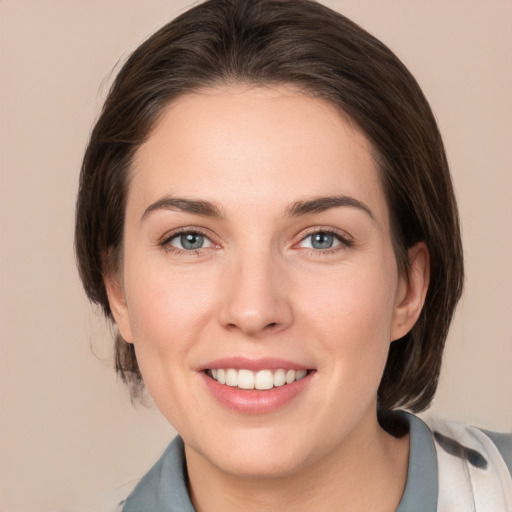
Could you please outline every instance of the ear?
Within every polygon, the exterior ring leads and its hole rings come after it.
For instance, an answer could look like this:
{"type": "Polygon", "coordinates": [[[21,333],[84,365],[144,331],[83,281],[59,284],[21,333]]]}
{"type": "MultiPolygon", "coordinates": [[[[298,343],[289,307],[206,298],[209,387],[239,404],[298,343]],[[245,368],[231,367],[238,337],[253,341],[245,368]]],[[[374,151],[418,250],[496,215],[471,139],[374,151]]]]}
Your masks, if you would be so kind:
{"type": "Polygon", "coordinates": [[[407,276],[401,276],[395,300],[395,306],[391,329],[391,341],[401,338],[411,330],[419,317],[424,304],[429,284],[430,276],[430,261],[428,249],[424,242],[420,242],[408,250],[408,256],[409,264],[407,270],[407,276]]]}
{"type": "Polygon", "coordinates": [[[103,278],[111,310],[120,333],[124,340],[129,343],[133,343],[133,337],[129,313],[128,307],[126,301],[123,287],[115,276],[110,273],[103,278]]]}

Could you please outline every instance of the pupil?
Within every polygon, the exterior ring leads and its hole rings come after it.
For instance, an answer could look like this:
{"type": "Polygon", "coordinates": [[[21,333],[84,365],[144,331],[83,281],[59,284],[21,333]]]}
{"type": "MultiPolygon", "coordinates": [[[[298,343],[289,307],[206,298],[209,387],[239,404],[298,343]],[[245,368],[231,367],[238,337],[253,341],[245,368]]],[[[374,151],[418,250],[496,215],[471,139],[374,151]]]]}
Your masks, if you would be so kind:
{"type": "Polygon", "coordinates": [[[327,249],[332,247],[333,243],[333,235],[326,233],[317,233],[313,235],[312,246],[317,249],[327,249]]]}
{"type": "Polygon", "coordinates": [[[202,247],[204,239],[203,235],[192,233],[188,233],[180,236],[180,242],[184,248],[189,250],[198,249],[202,247]]]}

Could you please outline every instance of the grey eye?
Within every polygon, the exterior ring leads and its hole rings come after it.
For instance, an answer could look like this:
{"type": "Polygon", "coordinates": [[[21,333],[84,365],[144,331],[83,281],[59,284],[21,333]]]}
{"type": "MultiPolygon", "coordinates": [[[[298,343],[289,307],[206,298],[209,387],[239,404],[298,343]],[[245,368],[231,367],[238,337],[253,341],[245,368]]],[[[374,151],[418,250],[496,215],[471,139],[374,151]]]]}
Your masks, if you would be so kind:
{"type": "Polygon", "coordinates": [[[190,250],[202,248],[204,241],[204,236],[199,234],[193,233],[189,233],[180,236],[180,241],[184,249],[190,250]]]}
{"type": "Polygon", "coordinates": [[[316,249],[327,249],[332,247],[335,241],[335,239],[333,235],[329,233],[319,232],[311,235],[311,246],[316,249]]]}
{"type": "Polygon", "coordinates": [[[318,231],[307,236],[302,240],[300,245],[305,248],[310,248],[318,250],[323,250],[330,249],[337,246],[341,244],[340,238],[335,234],[330,232],[324,231],[318,231]]]}
{"type": "Polygon", "coordinates": [[[177,235],[170,241],[170,245],[171,245],[179,249],[185,250],[187,251],[200,249],[211,246],[211,242],[203,235],[200,233],[191,232],[187,233],[184,233],[177,235]]]}

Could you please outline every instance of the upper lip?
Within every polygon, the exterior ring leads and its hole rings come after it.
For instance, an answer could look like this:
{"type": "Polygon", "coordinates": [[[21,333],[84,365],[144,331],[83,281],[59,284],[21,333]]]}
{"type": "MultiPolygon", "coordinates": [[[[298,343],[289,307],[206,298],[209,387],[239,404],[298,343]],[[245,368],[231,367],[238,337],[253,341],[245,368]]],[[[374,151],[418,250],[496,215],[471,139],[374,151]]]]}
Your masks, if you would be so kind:
{"type": "Polygon", "coordinates": [[[226,357],[210,361],[198,367],[198,371],[205,371],[205,370],[222,368],[245,369],[255,371],[266,369],[272,370],[283,369],[308,370],[312,369],[311,367],[300,363],[285,359],[268,357],[260,358],[234,357],[226,357]]]}

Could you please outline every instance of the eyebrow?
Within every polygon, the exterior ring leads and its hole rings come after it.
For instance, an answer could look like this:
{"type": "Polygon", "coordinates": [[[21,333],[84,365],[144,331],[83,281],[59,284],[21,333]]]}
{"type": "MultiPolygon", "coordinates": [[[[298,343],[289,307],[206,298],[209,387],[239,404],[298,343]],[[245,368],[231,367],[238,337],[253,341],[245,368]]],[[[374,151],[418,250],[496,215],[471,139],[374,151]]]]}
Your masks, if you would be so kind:
{"type": "MultiPolygon", "coordinates": [[[[344,207],[349,207],[356,208],[364,212],[374,221],[375,217],[369,207],[362,202],[352,197],[343,195],[317,197],[307,200],[296,201],[287,207],[285,215],[296,217],[316,213],[320,213],[333,208],[344,207]]],[[[182,198],[167,196],[156,201],[146,208],[141,218],[141,222],[153,213],[159,210],[168,210],[185,212],[213,218],[223,218],[222,208],[214,202],[203,200],[182,198]]]]}
{"type": "Polygon", "coordinates": [[[147,218],[151,214],[159,210],[168,210],[186,212],[208,217],[219,218],[223,217],[223,215],[220,207],[214,203],[209,201],[192,199],[180,198],[167,196],[156,201],[146,208],[141,218],[141,222],[147,218]]]}
{"type": "Polygon", "coordinates": [[[291,216],[299,216],[323,212],[332,208],[345,207],[350,207],[358,209],[364,212],[373,220],[376,220],[372,212],[368,206],[362,202],[352,197],[343,195],[337,195],[335,196],[318,197],[308,200],[296,201],[289,206],[286,213],[291,216]]]}

